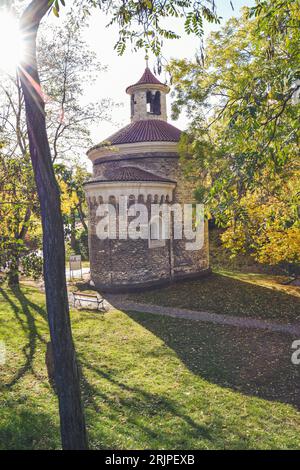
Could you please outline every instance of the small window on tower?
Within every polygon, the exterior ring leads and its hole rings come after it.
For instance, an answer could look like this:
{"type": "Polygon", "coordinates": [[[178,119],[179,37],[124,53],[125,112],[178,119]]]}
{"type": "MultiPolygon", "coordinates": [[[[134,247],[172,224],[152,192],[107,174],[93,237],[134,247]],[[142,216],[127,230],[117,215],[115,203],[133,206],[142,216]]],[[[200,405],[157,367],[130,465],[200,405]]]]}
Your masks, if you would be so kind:
{"type": "Polygon", "coordinates": [[[149,113],[159,115],[161,114],[161,107],[160,92],[158,91],[154,93],[150,92],[152,91],[147,91],[146,97],[147,109],[147,113],[149,113]]]}
{"type": "Polygon", "coordinates": [[[147,113],[152,113],[152,95],[151,91],[147,91],[146,97],[147,109],[147,113]]]}
{"type": "Polygon", "coordinates": [[[135,98],[134,94],[132,95],[131,96],[131,118],[134,114],[134,105],[136,104],[135,102],[135,98]]]}
{"type": "Polygon", "coordinates": [[[160,92],[158,91],[157,90],[154,96],[153,103],[153,113],[157,115],[160,115],[161,113],[161,105],[160,92]]]}

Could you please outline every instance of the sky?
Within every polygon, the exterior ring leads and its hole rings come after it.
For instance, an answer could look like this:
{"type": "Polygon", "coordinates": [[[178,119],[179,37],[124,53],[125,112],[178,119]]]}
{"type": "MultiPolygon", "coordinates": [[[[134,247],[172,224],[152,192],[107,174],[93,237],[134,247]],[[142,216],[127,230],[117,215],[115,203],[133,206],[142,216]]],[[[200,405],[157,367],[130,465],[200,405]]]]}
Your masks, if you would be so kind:
{"type": "MultiPolygon", "coordinates": [[[[98,60],[101,64],[107,66],[107,72],[100,72],[94,84],[88,83],[84,84],[83,104],[106,98],[122,105],[111,109],[111,122],[101,122],[90,126],[92,140],[94,145],[106,139],[112,134],[130,122],[130,97],[125,93],[125,89],[130,85],[137,82],[143,74],[146,65],[144,51],[132,52],[129,43],[128,48],[122,56],[118,56],[114,48],[118,38],[118,30],[116,25],[106,28],[109,18],[101,10],[94,8],[87,27],[83,29],[83,34],[89,48],[95,52],[98,60]]],[[[164,21],[164,26],[182,37],[177,40],[165,40],[162,53],[165,60],[186,58],[193,59],[200,46],[200,39],[193,35],[187,35],[184,31],[184,20],[172,18],[164,21]]],[[[219,30],[230,17],[239,15],[241,7],[254,5],[255,0],[216,0],[217,12],[221,20],[221,24],[204,23],[204,42],[212,30],[219,30]],[[234,10],[230,7],[232,2],[234,10]]],[[[187,116],[183,115],[174,123],[171,119],[171,98],[170,94],[167,101],[168,107],[169,122],[183,130],[187,128],[188,124],[187,116]]],[[[56,24],[62,21],[67,10],[63,9],[59,19],[53,15],[47,16],[47,22],[56,24]]],[[[2,29],[6,35],[11,26],[7,24],[5,16],[0,16],[4,20],[0,24],[0,35],[2,29]]],[[[5,47],[5,40],[2,40],[2,50],[6,63],[9,57],[8,51],[5,47]]],[[[149,66],[152,71],[155,64],[155,58],[150,55],[149,66]]],[[[86,156],[87,149],[82,149],[82,162],[89,162],[86,156]]],[[[169,78],[163,71],[158,78],[163,82],[169,78]]],[[[19,0],[22,5],[21,11],[31,0],[19,0]]],[[[73,3],[67,1],[67,6],[73,3]]],[[[0,0],[0,7],[4,1],[0,0]]],[[[90,163],[87,168],[91,169],[90,163]]]]}
{"type": "MultiPolygon", "coordinates": [[[[95,144],[103,140],[116,131],[130,122],[130,97],[125,92],[126,87],[138,81],[145,69],[145,52],[141,51],[135,53],[130,50],[130,46],[123,56],[118,56],[114,48],[117,38],[117,29],[114,27],[104,28],[108,21],[102,13],[94,11],[85,34],[85,38],[91,49],[95,51],[100,62],[108,67],[107,72],[101,73],[93,86],[86,87],[84,100],[90,101],[96,96],[100,98],[110,98],[114,101],[124,105],[112,110],[112,123],[103,122],[96,126],[92,126],[92,139],[95,144]]],[[[198,39],[194,36],[185,34],[181,21],[175,19],[167,23],[168,27],[181,35],[181,39],[165,41],[163,55],[168,61],[172,58],[193,58],[200,44],[198,39]]],[[[232,10],[229,0],[217,1],[218,13],[222,18],[220,25],[206,23],[204,29],[204,38],[208,36],[211,31],[219,29],[230,17],[239,15],[240,9],[244,6],[254,6],[255,0],[232,0],[234,11],[232,10]]],[[[188,123],[187,118],[183,115],[174,123],[170,118],[170,111],[171,99],[170,94],[168,98],[169,119],[170,123],[181,129],[185,129],[188,123]]],[[[152,70],[156,60],[150,56],[149,66],[152,70]]],[[[158,78],[164,82],[166,77],[163,71],[158,78]]]]}

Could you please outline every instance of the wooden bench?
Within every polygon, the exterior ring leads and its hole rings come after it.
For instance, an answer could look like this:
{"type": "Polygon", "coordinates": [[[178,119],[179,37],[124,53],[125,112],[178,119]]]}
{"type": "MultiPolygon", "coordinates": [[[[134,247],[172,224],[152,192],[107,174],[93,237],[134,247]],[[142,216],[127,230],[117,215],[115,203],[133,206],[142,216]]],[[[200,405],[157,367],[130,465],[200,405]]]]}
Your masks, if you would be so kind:
{"type": "Polygon", "coordinates": [[[81,306],[82,306],[82,302],[95,303],[97,304],[97,309],[102,308],[100,309],[104,309],[104,299],[98,296],[100,295],[96,294],[87,294],[83,292],[77,291],[78,292],[73,292],[74,304],[75,307],[76,305],[76,301],[81,306]]]}

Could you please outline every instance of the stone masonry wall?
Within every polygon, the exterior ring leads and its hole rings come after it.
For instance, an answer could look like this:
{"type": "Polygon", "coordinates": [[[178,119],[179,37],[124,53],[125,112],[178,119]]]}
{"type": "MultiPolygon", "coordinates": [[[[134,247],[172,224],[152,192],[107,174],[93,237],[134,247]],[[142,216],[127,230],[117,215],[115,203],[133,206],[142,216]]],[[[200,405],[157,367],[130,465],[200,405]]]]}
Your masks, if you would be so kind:
{"type": "MultiPolygon", "coordinates": [[[[91,277],[97,287],[117,286],[158,283],[167,281],[171,278],[177,279],[195,275],[209,268],[208,241],[208,229],[206,223],[205,232],[205,240],[204,247],[197,251],[186,251],[185,246],[186,240],[166,240],[166,246],[148,249],[148,240],[100,240],[96,234],[96,225],[97,221],[96,212],[99,201],[89,201],[89,239],[91,270],[91,277]]],[[[174,201],[181,204],[193,202],[193,186],[184,179],[180,165],[179,158],[153,157],[136,158],[132,161],[128,160],[98,164],[94,165],[94,177],[105,178],[105,173],[108,169],[117,168],[121,166],[135,166],[155,174],[177,181],[174,197],[174,201]]],[[[147,201],[148,208],[151,201],[147,201]]]]}
{"type": "MultiPolygon", "coordinates": [[[[159,281],[167,281],[170,277],[170,265],[169,261],[170,253],[170,241],[166,240],[165,246],[153,249],[148,249],[148,240],[133,240],[129,239],[125,240],[115,239],[100,240],[97,236],[96,231],[97,218],[96,213],[99,202],[94,201],[89,203],[90,220],[89,237],[90,256],[91,266],[91,277],[96,286],[100,287],[106,287],[112,285],[122,286],[129,284],[134,285],[142,283],[146,284],[159,281]]],[[[150,214],[151,200],[146,203],[150,214]]],[[[116,203],[115,207],[118,216],[118,206],[116,203]]]]}
{"type": "MultiPolygon", "coordinates": [[[[161,92],[161,114],[159,115],[148,113],[147,111],[146,90],[140,90],[135,92],[134,97],[134,113],[132,117],[133,122],[141,120],[150,119],[158,119],[162,120],[167,121],[166,97],[165,93],[161,92]]],[[[156,92],[156,90],[151,90],[149,87],[149,91],[156,92]]]]}

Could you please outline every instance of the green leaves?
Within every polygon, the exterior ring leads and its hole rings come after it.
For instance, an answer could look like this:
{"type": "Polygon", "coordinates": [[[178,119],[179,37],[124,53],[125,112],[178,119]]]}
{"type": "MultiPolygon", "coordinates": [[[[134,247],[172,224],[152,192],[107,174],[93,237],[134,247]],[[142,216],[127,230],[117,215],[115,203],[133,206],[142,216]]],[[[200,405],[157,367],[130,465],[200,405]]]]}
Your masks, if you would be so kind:
{"type": "MultiPolygon", "coordinates": [[[[232,19],[223,28],[208,39],[205,67],[201,61],[189,62],[184,60],[172,62],[168,70],[172,73],[176,99],[172,110],[177,117],[184,108],[191,120],[190,132],[194,140],[189,142],[190,157],[184,155],[183,161],[188,177],[198,176],[197,199],[204,203],[219,225],[226,228],[223,241],[233,254],[247,249],[260,262],[278,262],[299,258],[294,248],[300,238],[299,227],[299,215],[295,208],[300,202],[299,144],[300,136],[299,124],[300,106],[293,97],[298,86],[300,27],[299,10],[289,1],[288,15],[285,2],[262,2],[257,16],[246,11],[240,20],[232,19]],[[276,7],[274,22],[272,17],[273,7],[276,7]],[[272,54],[268,53],[272,44],[272,54]],[[264,19],[267,12],[269,20],[264,19]]],[[[188,15],[188,28],[193,28],[193,14],[188,15]]],[[[184,146],[182,141],[181,154],[184,146]]]]}
{"type": "Polygon", "coordinates": [[[198,12],[189,12],[186,17],[185,24],[184,23],[185,32],[188,34],[194,33],[198,36],[202,36],[203,34],[203,19],[200,13],[198,12]]]}
{"type": "Polygon", "coordinates": [[[51,11],[52,9],[53,14],[57,17],[59,17],[60,9],[60,3],[64,8],[66,4],[65,1],[66,0],[49,0],[49,6],[52,6],[51,11]]]}
{"type": "MultiPolygon", "coordinates": [[[[151,50],[155,56],[161,55],[162,47],[162,39],[179,39],[180,37],[175,31],[169,30],[163,26],[165,18],[173,17],[183,19],[185,31],[189,34],[194,34],[199,37],[203,37],[203,19],[209,22],[219,23],[219,18],[216,12],[215,4],[210,0],[205,0],[194,2],[191,0],[124,0],[121,2],[107,2],[104,0],[76,0],[76,5],[80,7],[82,12],[85,16],[91,14],[91,10],[96,7],[100,8],[110,19],[107,26],[115,24],[119,27],[119,36],[115,46],[115,49],[119,55],[123,54],[129,42],[135,50],[140,49],[151,50]]],[[[65,0],[50,0],[49,4],[52,6],[52,10],[55,16],[59,17],[60,11],[60,5],[65,6],[65,0]]]]}
{"type": "MultiPolygon", "coordinates": [[[[123,54],[129,42],[135,50],[140,49],[151,50],[156,57],[162,54],[162,39],[179,39],[180,36],[175,32],[164,27],[165,19],[170,17],[183,19],[185,30],[188,34],[194,34],[200,38],[203,34],[203,19],[209,22],[220,22],[216,13],[214,3],[209,0],[204,0],[197,2],[190,0],[124,0],[121,2],[106,2],[102,0],[97,1],[93,0],[77,0],[77,4],[81,5],[82,11],[89,15],[91,9],[98,5],[110,18],[108,25],[116,24],[119,29],[119,36],[115,48],[119,55],[123,54]]],[[[55,2],[55,13],[60,12],[55,2]]]]}

